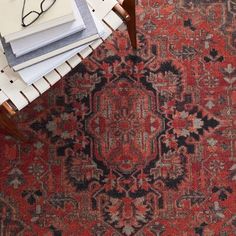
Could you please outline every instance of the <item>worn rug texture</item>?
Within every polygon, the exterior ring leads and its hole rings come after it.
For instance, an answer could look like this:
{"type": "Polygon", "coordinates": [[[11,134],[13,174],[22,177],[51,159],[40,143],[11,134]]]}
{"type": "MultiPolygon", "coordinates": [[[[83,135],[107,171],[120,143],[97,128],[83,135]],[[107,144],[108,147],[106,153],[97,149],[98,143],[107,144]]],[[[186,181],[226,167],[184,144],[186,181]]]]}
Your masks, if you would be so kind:
{"type": "Polygon", "coordinates": [[[126,31],[117,31],[87,59],[80,64],[53,88],[18,114],[15,120],[20,128],[30,139],[26,142],[19,142],[7,136],[0,135],[0,236],[122,236],[236,236],[236,49],[236,0],[138,0],[137,5],[138,49],[135,53],[131,48],[126,31]]]}

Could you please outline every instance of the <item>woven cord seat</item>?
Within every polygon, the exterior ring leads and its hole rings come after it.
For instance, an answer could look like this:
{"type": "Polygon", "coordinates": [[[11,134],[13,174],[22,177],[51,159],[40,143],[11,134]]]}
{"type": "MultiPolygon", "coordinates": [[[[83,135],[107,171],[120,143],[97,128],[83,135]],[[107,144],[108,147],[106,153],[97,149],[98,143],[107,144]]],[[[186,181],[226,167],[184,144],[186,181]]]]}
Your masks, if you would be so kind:
{"type": "Polygon", "coordinates": [[[134,14],[135,11],[134,7],[134,0],[117,1],[115,0],[86,0],[92,13],[101,20],[106,33],[100,38],[94,41],[82,51],[65,62],[31,85],[27,85],[20,77],[20,76],[9,67],[1,43],[0,46],[0,120],[0,126],[9,132],[8,133],[17,138],[21,137],[20,133],[13,127],[13,123],[11,120],[7,121],[8,115],[14,115],[16,112],[21,110],[45,92],[76,66],[85,58],[89,55],[107,38],[125,22],[127,24],[132,45],[136,49],[135,16],[133,15],[131,18],[130,14],[134,14]],[[126,5],[127,10],[121,6],[126,5]],[[4,114],[5,110],[9,114],[4,114]]]}

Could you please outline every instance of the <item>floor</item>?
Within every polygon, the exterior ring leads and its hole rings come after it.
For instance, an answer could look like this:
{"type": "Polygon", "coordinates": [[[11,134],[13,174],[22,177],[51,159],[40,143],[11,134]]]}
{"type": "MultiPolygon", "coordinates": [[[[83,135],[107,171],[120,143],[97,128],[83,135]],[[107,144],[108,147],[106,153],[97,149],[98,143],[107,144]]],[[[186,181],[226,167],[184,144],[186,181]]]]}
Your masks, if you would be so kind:
{"type": "Polygon", "coordinates": [[[154,235],[171,236],[231,236],[236,235],[236,128],[236,20],[235,1],[203,0],[194,1],[186,0],[138,0],[137,5],[138,39],[138,51],[132,51],[126,32],[118,31],[87,59],[70,73],[52,89],[21,112],[15,119],[19,127],[28,137],[27,142],[19,142],[7,136],[0,135],[0,235],[105,236],[150,236],[154,235]]]}

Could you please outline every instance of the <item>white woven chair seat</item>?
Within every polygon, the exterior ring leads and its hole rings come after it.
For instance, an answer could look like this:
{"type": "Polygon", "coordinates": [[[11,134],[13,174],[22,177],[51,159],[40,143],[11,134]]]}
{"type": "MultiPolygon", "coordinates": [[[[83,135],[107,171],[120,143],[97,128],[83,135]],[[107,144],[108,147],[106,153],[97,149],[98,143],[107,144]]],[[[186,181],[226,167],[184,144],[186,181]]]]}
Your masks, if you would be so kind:
{"type": "Polygon", "coordinates": [[[86,48],[81,52],[71,58],[39,80],[31,85],[30,86],[23,82],[19,75],[10,68],[5,57],[3,49],[0,43],[0,106],[5,102],[12,103],[17,111],[21,110],[47,90],[57,82],[73,68],[81,62],[85,58],[95,49],[108,37],[112,34],[112,30],[116,30],[120,26],[122,25],[123,21],[112,9],[117,4],[117,0],[87,0],[89,6],[92,10],[92,14],[95,14],[98,18],[102,20],[106,33],[103,37],[93,42],[86,48]]]}

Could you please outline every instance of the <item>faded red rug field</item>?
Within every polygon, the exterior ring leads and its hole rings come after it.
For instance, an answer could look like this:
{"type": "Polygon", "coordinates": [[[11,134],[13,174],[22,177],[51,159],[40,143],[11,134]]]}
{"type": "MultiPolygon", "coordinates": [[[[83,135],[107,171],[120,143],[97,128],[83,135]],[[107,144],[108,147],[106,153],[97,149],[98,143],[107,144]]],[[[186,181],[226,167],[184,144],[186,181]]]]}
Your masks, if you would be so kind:
{"type": "Polygon", "coordinates": [[[26,143],[20,143],[6,136],[0,135],[0,154],[1,158],[0,171],[0,235],[79,236],[160,236],[236,236],[236,73],[236,0],[230,0],[164,0],[139,0],[137,5],[139,49],[136,53],[131,49],[126,32],[117,32],[88,58],[46,94],[20,113],[16,120],[23,131],[31,139],[26,143]]]}

